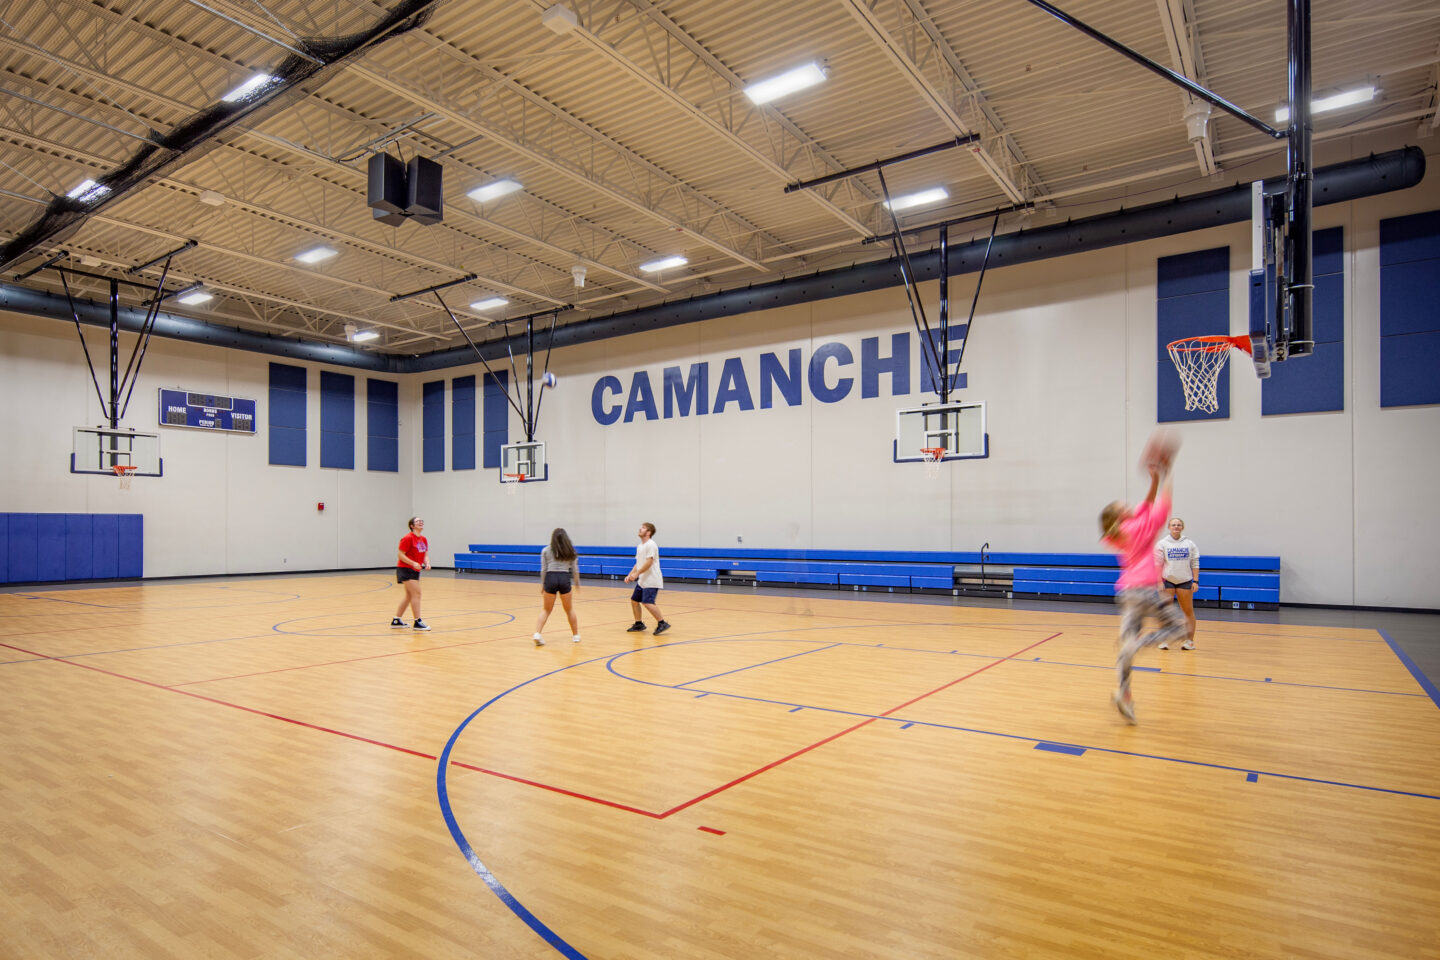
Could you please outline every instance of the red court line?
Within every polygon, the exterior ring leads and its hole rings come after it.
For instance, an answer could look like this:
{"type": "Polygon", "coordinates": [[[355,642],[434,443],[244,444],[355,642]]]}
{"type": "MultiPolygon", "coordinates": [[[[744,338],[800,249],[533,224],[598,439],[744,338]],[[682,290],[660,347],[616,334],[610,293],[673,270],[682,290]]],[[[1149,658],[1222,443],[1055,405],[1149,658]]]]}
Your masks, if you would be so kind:
{"type": "Polygon", "coordinates": [[[115,678],[133,682],[157,689],[228,707],[271,719],[373,745],[429,760],[438,760],[437,756],[376,740],[295,719],[188,691],[92,666],[67,659],[45,655],[6,643],[0,643],[0,647],[16,650],[41,659],[87,670],[115,678]]]}
{"type": "Polygon", "coordinates": [[[1058,632],[1007,656],[993,661],[985,666],[892,708],[876,717],[869,718],[735,779],[672,808],[660,815],[662,819],[718,794],[793,759],[875,722],[878,718],[888,717],[895,712],[977,675],[999,664],[1012,660],[1021,654],[1062,635],[1058,632]]]}
{"type": "Polygon", "coordinates": [[[660,814],[612,801],[602,799],[562,788],[472,765],[453,759],[449,765],[482,773],[578,799],[587,801],[656,819],[662,819],[666,814],[660,814]]]}
{"type": "MultiPolygon", "coordinates": [[[[655,819],[663,819],[850,733],[992,668],[1061,635],[1056,633],[894,707],[877,717],[869,718],[665,811],[657,813],[453,760],[451,765],[655,819]]],[[[298,726],[381,747],[435,762],[438,756],[227,701],[63,658],[46,655],[0,641],[0,647],[11,649],[37,658],[87,670],[103,675],[136,683],[298,726]]],[[[449,646],[465,646],[494,641],[487,640],[449,646]]]]}

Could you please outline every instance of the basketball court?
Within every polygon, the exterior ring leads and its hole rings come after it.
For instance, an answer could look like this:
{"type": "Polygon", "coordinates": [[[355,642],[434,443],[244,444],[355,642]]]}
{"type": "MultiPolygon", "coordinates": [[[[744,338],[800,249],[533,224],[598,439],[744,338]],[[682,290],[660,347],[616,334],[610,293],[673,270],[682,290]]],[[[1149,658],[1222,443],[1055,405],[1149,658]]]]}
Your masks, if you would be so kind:
{"type": "Polygon", "coordinates": [[[1142,653],[1134,680],[1141,725],[1125,726],[1105,702],[1114,681],[1114,614],[1108,607],[871,601],[800,590],[787,597],[696,586],[668,591],[667,616],[685,625],[682,640],[627,634],[625,590],[587,582],[579,598],[584,641],[531,645],[534,581],[433,576],[425,585],[430,634],[397,634],[384,626],[398,589],[389,573],[221,579],[0,593],[4,625],[7,955],[570,957],[1198,957],[1222,955],[1437,957],[1437,887],[1440,703],[1382,631],[1202,613],[1197,650],[1142,653]]]}
{"type": "Polygon", "coordinates": [[[0,5],[0,958],[523,958],[523,960],[1440,960],[1440,15],[1414,0],[32,0],[0,5]],[[1194,648],[1122,645],[1136,608],[1167,622],[1194,605],[1194,648]]]}

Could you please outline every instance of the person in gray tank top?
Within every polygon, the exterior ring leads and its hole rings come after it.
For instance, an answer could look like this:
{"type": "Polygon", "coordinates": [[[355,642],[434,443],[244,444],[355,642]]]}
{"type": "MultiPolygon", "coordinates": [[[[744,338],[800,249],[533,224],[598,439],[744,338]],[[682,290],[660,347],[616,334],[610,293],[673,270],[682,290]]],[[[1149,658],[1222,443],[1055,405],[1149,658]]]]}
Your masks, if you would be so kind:
{"type": "Polygon", "coordinates": [[[549,544],[542,550],[541,559],[542,599],[543,608],[539,616],[533,639],[536,647],[544,645],[543,628],[553,609],[556,597],[559,596],[572,633],[572,642],[577,643],[581,641],[577,616],[572,606],[573,599],[579,588],[578,558],[573,545],[564,528],[554,528],[549,544]]]}

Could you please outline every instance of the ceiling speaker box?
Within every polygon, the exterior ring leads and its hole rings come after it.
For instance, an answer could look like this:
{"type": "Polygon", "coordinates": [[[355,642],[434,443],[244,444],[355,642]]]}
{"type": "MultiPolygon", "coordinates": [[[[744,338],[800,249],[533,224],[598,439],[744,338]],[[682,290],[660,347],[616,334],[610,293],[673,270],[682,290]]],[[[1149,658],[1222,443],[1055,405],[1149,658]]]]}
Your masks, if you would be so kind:
{"type": "Polygon", "coordinates": [[[416,156],[410,160],[406,171],[407,201],[405,212],[418,223],[425,225],[439,223],[443,217],[443,166],[434,160],[416,156]]]}
{"type": "Polygon", "coordinates": [[[408,203],[406,169],[399,159],[383,152],[372,155],[368,162],[368,178],[367,203],[371,207],[386,214],[404,214],[408,203]]]}

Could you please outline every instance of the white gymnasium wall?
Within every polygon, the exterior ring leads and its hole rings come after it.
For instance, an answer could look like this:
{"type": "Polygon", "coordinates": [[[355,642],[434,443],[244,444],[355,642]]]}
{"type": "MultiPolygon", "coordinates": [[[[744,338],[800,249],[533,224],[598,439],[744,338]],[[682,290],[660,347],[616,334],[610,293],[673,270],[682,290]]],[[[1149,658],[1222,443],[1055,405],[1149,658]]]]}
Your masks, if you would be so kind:
{"type": "MultiPolygon", "coordinates": [[[[891,462],[896,409],[921,403],[919,347],[901,288],[674,327],[557,350],[550,361],[561,385],[546,394],[538,438],[547,441],[552,480],[505,493],[494,470],[450,471],[451,380],[484,371],[479,364],[401,378],[400,475],[364,470],[365,372],[344,370],[356,377],[357,471],[319,469],[318,364],[309,368],[309,467],[270,467],[265,438],[162,430],[167,476],[120,495],[108,478],[72,477],[64,470],[72,425],[96,422],[94,393],[71,325],[0,314],[0,439],[12,455],[0,468],[5,511],[145,512],[147,576],[388,566],[407,515],[421,514],[440,564],[472,542],[541,544],[559,524],[580,544],[627,544],[642,519],[657,523],[661,546],[962,550],[1099,551],[1095,516],[1108,499],[1141,497],[1146,485],[1134,462],[1155,421],[1155,259],[1228,244],[1231,250],[1231,331],[1246,327],[1249,225],[1236,225],[988,272],[964,366],[970,381],[961,398],[986,400],[992,457],[947,464],[939,481],[926,480],[922,466],[891,462]],[[855,378],[850,396],[823,404],[804,386],[801,405],[760,409],[759,355],[801,349],[803,365],[827,342],[846,345],[856,360],[827,374],[855,378]],[[726,359],[739,357],[757,408],[663,419],[663,368],[708,362],[711,403],[726,359]],[[619,377],[622,406],[636,371],[648,371],[662,418],[601,426],[591,414],[592,389],[601,377],[619,377]],[[910,331],[910,393],[892,397],[890,375],[881,375],[879,397],[860,397],[861,340],[879,336],[881,356],[889,356],[892,334],[910,331]],[[446,472],[421,472],[421,383],[446,381],[446,472]]],[[[1261,418],[1259,384],[1246,361],[1232,367],[1229,420],[1175,425],[1185,443],[1176,474],[1176,507],[1204,552],[1281,555],[1283,601],[1436,608],[1440,558],[1402,545],[1440,526],[1440,505],[1430,493],[1440,465],[1440,407],[1379,409],[1378,223],[1383,218],[1440,207],[1436,176],[1413,190],[1316,210],[1316,227],[1344,226],[1346,254],[1346,408],[1342,412],[1261,418]]],[[[129,425],[154,430],[156,388],[162,385],[257,398],[262,432],[267,418],[268,356],[155,340],[150,349],[129,425]]],[[[951,281],[952,304],[967,309],[974,274],[951,281]]],[[[933,318],[937,286],[921,288],[933,318]]],[[[93,346],[105,339],[99,328],[86,328],[93,346]]]]}
{"type": "MultiPolygon", "coordinates": [[[[405,448],[418,417],[418,391],[401,377],[381,377],[401,381],[401,473],[372,473],[365,470],[365,372],[330,368],[356,377],[357,471],[319,469],[319,366],[308,366],[307,467],[285,467],[268,465],[269,357],[260,354],[152,338],[123,426],[160,434],[163,478],[134,478],[131,491],[121,492],[114,478],[69,473],[73,427],[105,422],[73,324],[0,313],[0,448],[8,453],[0,468],[0,510],[11,512],[143,513],[145,518],[144,571],[150,577],[370,567],[391,563],[413,501],[405,448]],[[163,387],[256,399],[258,430],[254,436],[158,426],[158,389],[163,387]]],[[[85,325],[85,337],[108,397],[108,332],[85,325]]],[[[135,336],[121,333],[122,372],[135,336]]]]}

